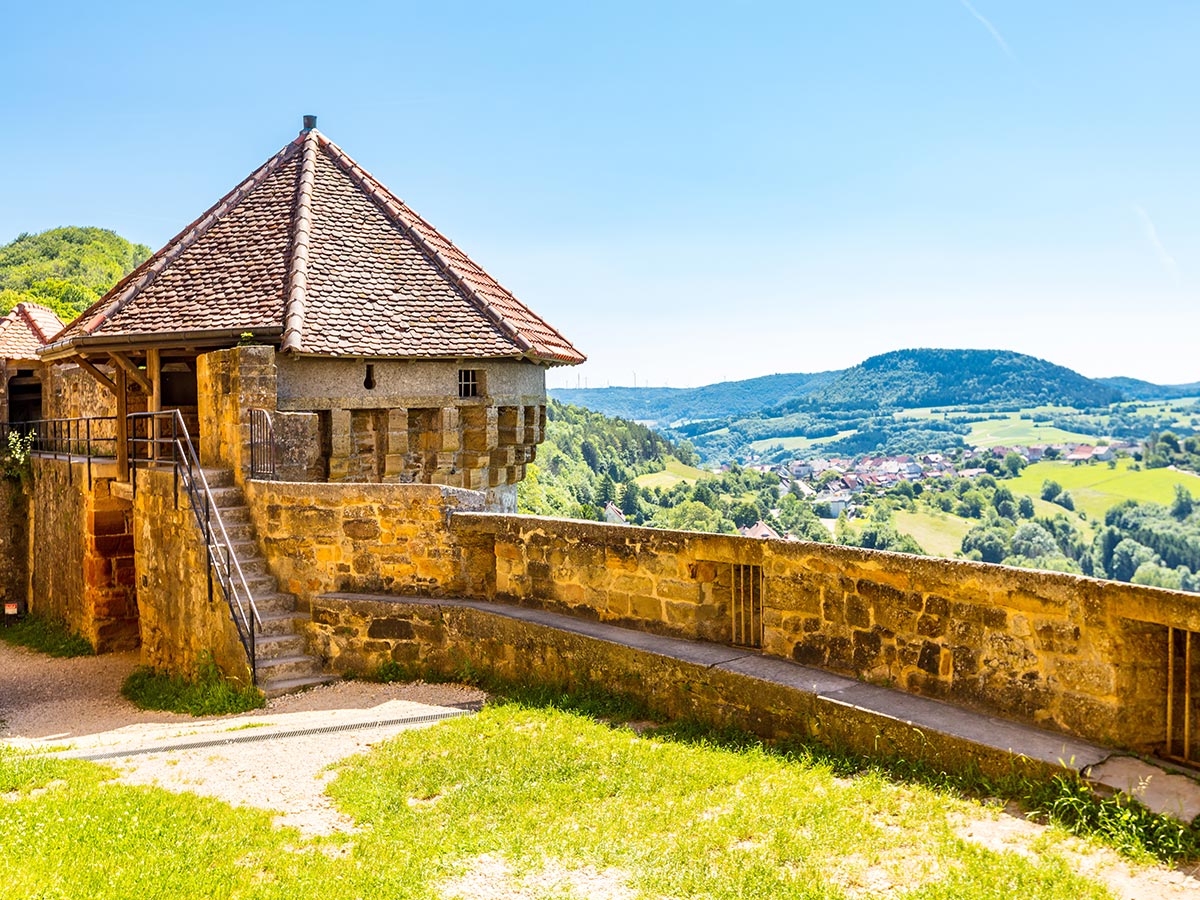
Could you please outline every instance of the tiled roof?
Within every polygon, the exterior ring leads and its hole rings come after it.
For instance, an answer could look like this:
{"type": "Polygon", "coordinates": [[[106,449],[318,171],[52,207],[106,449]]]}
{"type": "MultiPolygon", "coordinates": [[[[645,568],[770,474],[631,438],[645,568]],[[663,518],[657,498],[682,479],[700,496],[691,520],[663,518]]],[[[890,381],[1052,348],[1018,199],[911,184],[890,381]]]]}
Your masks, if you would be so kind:
{"type": "Polygon", "coordinates": [[[0,358],[37,360],[37,350],[63,329],[63,323],[52,310],[37,304],[22,301],[0,320],[0,358]]]}
{"type": "Polygon", "coordinates": [[[316,129],[305,131],[61,332],[54,346],[98,344],[113,338],[165,336],[183,331],[231,335],[245,330],[280,337],[283,350],[305,354],[386,357],[518,357],[551,364],[576,364],[586,359],[562,335],[537,316],[316,129]]]}

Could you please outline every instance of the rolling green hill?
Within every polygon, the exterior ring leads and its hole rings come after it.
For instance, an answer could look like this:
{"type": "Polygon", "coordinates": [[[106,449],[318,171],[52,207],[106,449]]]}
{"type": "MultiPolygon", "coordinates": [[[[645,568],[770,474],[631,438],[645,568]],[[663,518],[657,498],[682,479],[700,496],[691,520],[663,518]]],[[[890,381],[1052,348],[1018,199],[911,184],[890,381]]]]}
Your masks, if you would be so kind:
{"type": "Polygon", "coordinates": [[[814,402],[859,409],[865,404],[901,408],[969,404],[979,405],[1000,404],[1023,407],[1050,404],[1080,407],[1105,406],[1122,398],[1118,389],[1089,379],[1071,370],[1028,355],[999,350],[910,349],[875,356],[840,374],[833,382],[811,395],[814,402]]]}
{"type": "Polygon", "coordinates": [[[97,300],[118,281],[148,258],[151,250],[144,245],[131,243],[110,230],[91,227],[62,227],[35,234],[23,234],[0,248],[0,313],[5,313],[19,302],[34,302],[49,307],[65,321],[69,321],[97,300]]]}

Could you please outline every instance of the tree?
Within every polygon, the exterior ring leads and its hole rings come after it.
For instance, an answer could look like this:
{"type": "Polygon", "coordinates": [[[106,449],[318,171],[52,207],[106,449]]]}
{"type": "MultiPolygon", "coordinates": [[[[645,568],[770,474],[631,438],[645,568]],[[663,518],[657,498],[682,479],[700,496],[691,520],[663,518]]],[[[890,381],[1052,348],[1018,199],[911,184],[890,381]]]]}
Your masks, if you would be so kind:
{"type": "Polygon", "coordinates": [[[1004,467],[1010,477],[1015,477],[1019,474],[1026,464],[1026,462],[1022,456],[1014,451],[1010,451],[1004,458],[1004,467]]]}
{"type": "Polygon", "coordinates": [[[1174,487],[1175,496],[1170,509],[1172,517],[1180,521],[1187,519],[1192,513],[1194,506],[1194,501],[1189,491],[1181,484],[1176,484],[1174,487]]]}
{"type": "Polygon", "coordinates": [[[978,558],[985,562],[999,563],[1009,555],[1008,535],[1003,529],[989,526],[977,526],[967,533],[962,542],[962,550],[964,554],[970,555],[974,552],[978,554],[978,558]]]}
{"type": "Polygon", "coordinates": [[[1073,499],[1070,493],[1066,491],[1063,491],[1052,501],[1068,510],[1074,511],[1075,507],[1073,499]]]}
{"type": "Polygon", "coordinates": [[[1021,517],[1027,519],[1033,518],[1035,511],[1033,499],[1026,495],[1022,495],[1018,502],[1018,512],[1021,517]]]}
{"type": "Polygon", "coordinates": [[[616,484],[609,474],[605,473],[601,478],[596,493],[596,501],[599,506],[604,507],[610,502],[615,501],[618,495],[618,490],[616,484]]]}
{"type": "Polygon", "coordinates": [[[628,518],[639,518],[641,511],[639,488],[635,481],[629,479],[622,488],[620,506],[622,513],[628,518]]]}
{"type": "Polygon", "coordinates": [[[1116,580],[1130,582],[1141,564],[1149,562],[1158,562],[1158,557],[1151,548],[1145,546],[1130,538],[1124,538],[1114,547],[1109,572],[1110,577],[1116,580]]]}
{"type": "Polygon", "coordinates": [[[1060,484],[1055,481],[1047,478],[1043,483],[1041,494],[1042,499],[1053,503],[1057,497],[1062,493],[1062,488],[1060,484]]]}
{"type": "Polygon", "coordinates": [[[1059,547],[1053,535],[1037,523],[1027,523],[1019,526],[1014,533],[1011,540],[1011,555],[1033,558],[1060,554],[1059,547]]]}
{"type": "Polygon", "coordinates": [[[595,445],[591,440],[585,439],[581,445],[581,454],[585,462],[593,472],[598,472],[601,466],[599,453],[595,445]]]}

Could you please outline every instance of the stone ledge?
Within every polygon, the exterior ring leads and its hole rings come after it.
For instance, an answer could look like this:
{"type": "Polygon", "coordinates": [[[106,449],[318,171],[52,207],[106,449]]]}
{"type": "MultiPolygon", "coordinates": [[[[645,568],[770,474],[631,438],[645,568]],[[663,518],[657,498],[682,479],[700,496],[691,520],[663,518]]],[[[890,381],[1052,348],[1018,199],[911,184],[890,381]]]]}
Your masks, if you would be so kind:
{"type": "MultiPolygon", "coordinates": [[[[403,606],[468,611],[587,639],[745,680],[752,696],[756,688],[782,689],[793,695],[795,716],[842,717],[872,724],[880,734],[895,737],[898,730],[918,730],[924,739],[969,760],[1025,759],[1039,768],[1081,772],[1113,756],[1114,751],[1098,745],[895,690],[747,650],[709,643],[661,636],[542,610],[465,599],[330,592],[317,599],[347,602],[359,614],[385,616],[403,606]]],[[[651,702],[656,687],[647,685],[651,702]]]]}

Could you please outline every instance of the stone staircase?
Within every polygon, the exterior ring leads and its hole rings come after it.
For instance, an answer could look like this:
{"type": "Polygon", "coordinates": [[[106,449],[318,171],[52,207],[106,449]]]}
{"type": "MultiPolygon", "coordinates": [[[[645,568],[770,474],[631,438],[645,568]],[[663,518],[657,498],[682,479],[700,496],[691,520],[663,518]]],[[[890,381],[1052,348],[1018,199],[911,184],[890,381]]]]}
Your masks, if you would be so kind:
{"type": "Polygon", "coordinates": [[[296,599],[293,594],[281,591],[255,541],[254,528],[242,489],[234,484],[233,472],[221,469],[204,469],[204,475],[261,619],[262,627],[256,634],[256,662],[258,686],[266,696],[270,697],[337,680],[336,676],[323,673],[320,660],[306,653],[305,641],[300,625],[305,616],[296,612],[296,599]]]}

